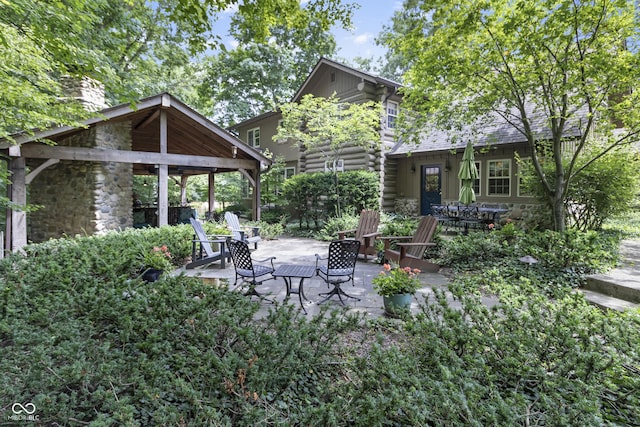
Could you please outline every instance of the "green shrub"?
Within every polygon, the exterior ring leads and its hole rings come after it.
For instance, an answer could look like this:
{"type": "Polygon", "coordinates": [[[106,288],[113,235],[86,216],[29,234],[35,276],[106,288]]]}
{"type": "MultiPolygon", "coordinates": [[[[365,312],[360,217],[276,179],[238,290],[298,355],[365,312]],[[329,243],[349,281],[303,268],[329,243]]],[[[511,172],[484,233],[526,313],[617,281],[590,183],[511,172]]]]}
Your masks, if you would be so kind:
{"type": "Polygon", "coordinates": [[[379,189],[378,176],[375,172],[361,171],[349,171],[336,174],[329,172],[320,172],[295,175],[284,182],[283,187],[284,198],[298,220],[298,228],[312,228],[319,229],[330,217],[339,216],[343,213],[353,215],[357,214],[363,209],[378,209],[379,189]]]}
{"type": "Polygon", "coordinates": [[[132,261],[140,246],[149,247],[165,242],[178,256],[187,253],[174,242],[179,239],[190,241],[190,226],[128,231],[105,236],[58,240],[28,247],[25,255],[15,254],[0,262],[0,346],[2,350],[0,361],[0,401],[7,402],[0,407],[0,417],[7,421],[12,402],[34,403],[41,424],[73,425],[77,424],[108,425],[257,425],[267,418],[277,424],[304,425],[306,406],[317,406],[337,379],[337,372],[330,368],[340,332],[355,327],[359,318],[338,312],[327,312],[308,320],[291,305],[276,305],[267,317],[259,321],[254,318],[259,305],[238,293],[213,288],[194,278],[166,276],[150,285],[139,279],[132,261]]]}
{"type": "Polygon", "coordinates": [[[359,221],[359,215],[354,215],[345,213],[342,216],[329,218],[322,229],[314,237],[319,240],[328,241],[336,240],[338,237],[338,232],[346,230],[354,230],[357,228],[359,221]]]}

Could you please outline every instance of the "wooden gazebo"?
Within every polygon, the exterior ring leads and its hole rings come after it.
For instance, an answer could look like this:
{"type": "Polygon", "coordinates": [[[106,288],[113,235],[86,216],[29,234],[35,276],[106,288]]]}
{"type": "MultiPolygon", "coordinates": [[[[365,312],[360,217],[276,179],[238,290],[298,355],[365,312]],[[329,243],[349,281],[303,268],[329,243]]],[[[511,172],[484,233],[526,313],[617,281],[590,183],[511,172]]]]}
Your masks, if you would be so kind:
{"type": "MultiPolygon", "coordinates": [[[[31,185],[29,195],[35,194],[34,189],[51,186],[51,178],[34,180],[49,169],[62,168],[62,162],[71,168],[76,161],[85,166],[79,170],[95,174],[99,183],[90,193],[95,200],[98,191],[104,191],[105,181],[122,178],[116,185],[120,190],[100,198],[118,206],[112,210],[123,215],[125,204],[131,212],[131,188],[122,190],[122,182],[132,183],[132,175],[158,175],[158,226],[167,225],[169,211],[167,182],[169,175],[179,176],[184,180],[191,175],[207,174],[209,178],[209,210],[214,211],[216,173],[238,171],[245,176],[253,187],[253,219],[260,219],[260,172],[262,167],[272,164],[268,158],[192,109],[167,92],[138,101],[135,105],[125,104],[97,111],[96,117],[84,122],[85,127],[61,127],[15,136],[16,143],[0,142],[0,150],[8,156],[11,179],[9,198],[15,206],[27,205],[27,188],[31,185]],[[128,194],[129,200],[118,201],[128,194]]],[[[12,208],[7,215],[5,247],[15,250],[22,248],[27,242],[27,217],[24,211],[12,208]]],[[[104,216],[98,211],[90,220],[94,232],[117,228],[113,221],[93,227],[104,216]]],[[[63,195],[65,183],[70,180],[65,177],[53,188],[46,188],[45,192],[60,191],[63,195]]],[[[110,206],[101,206],[100,209],[113,217],[110,206]]],[[[62,205],[54,207],[44,205],[43,209],[56,210],[66,208],[62,205]]],[[[60,226],[61,232],[68,234],[78,231],[60,226]]],[[[76,179],[78,172],[65,173],[76,179]]],[[[78,205],[90,204],[95,202],[79,201],[78,205]]]]}

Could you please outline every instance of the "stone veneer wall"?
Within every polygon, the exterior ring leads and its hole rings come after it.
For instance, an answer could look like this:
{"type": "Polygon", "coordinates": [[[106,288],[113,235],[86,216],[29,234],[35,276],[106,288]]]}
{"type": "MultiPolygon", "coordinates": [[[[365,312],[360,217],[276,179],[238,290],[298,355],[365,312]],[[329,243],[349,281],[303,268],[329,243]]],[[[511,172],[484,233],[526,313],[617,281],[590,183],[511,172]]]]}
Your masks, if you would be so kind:
{"type": "MultiPolygon", "coordinates": [[[[38,242],[67,235],[100,233],[132,226],[132,184],[133,178],[132,165],[124,163],[100,162],[62,161],[44,170],[36,177],[29,187],[29,203],[43,206],[29,215],[29,241],[38,242]]],[[[98,125],[66,139],[59,144],[66,146],[116,148],[131,151],[131,128],[128,122],[98,125]]],[[[29,166],[35,167],[36,163],[29,166]]]]}
{"type": "Polygon", "coordinates": [[[419,204],[417,199],[411,198],[399,198],[395,200],[395,204],[394,211],[399,214],[406,216],[420,216],[419,204]]]}

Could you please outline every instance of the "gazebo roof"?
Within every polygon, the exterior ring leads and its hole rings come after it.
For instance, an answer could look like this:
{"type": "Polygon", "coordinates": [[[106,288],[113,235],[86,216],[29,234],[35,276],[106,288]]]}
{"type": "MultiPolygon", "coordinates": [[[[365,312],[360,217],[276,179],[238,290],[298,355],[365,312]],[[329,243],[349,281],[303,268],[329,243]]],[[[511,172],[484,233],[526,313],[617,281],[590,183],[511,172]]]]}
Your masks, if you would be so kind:
{"type": "MultiPolygon", "coordinates": [[[[271,164],[271,160],[230,133],[212,122],[168,93],[163,93],[140,100],[134,104],[123,104],[98,111],[95,117],[82,122],[88,127],[106,123],[131,122],[132,130],[132,146],[130,158],[123,161],[132,163],[136,174],[154,173],[147,166],[158,162],[157,156],[164,156],[163,160],[169,163],[170,173],[191,174],[199,174],[212,171],[223,172],[237,170],[242,168],[253,169],[256,162],[267,165],[271,164]],[[160,129],[161,111],[166,111],[167,149],[166,154],[160,154],[160,129]]],[[[50,128],[30,134],[17,135],[15,139],[25,157],[106,161],[114,159],[100,157],[99,149],[86,149],[82,151],[77,148],[71,153],[70,147],[52,146],[37,141],[47,139],[57,143],[68,137],[86,130],[81,127],[67,127],[50,128]]],[[[12,144],[0,141],[0,149],[10,148],[12,144]]],[[[124,151],[116,151],[122,157],[124,151]]]]}

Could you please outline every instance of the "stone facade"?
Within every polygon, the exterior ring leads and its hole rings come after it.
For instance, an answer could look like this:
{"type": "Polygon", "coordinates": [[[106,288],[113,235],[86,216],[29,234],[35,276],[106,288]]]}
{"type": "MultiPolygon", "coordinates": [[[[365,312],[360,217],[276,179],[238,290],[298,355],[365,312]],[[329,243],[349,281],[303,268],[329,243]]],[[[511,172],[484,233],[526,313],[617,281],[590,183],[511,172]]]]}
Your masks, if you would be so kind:
{"type": "Polygon", "coordinates": [[[394,212],[405,216],[409,216],[414,217],[419,216],[419,204],[417,199],[413,198],[396,198],[395,203],[394,212]]]}
{"type": "MultiPolygon", "coordinates": [[[[30,241],[38,242],[67,235],[104,233],[109,230],[117,230],[132,226],[132,191],[133,173],[131,164],[123,163],[101,162],[62,161],[44,170],[35,178],[29,187],[29,203],[41,206],[38,210],[30,213],[28,237],[30,241]]],[[[64,146],[113,148],[131,150],[132,145],[130,122],[121,122],[113,124],[104,124],[93,127],[60,142],[64,146]]],[[[32,168],[38,164],[29,164],[32,168]]]]}

